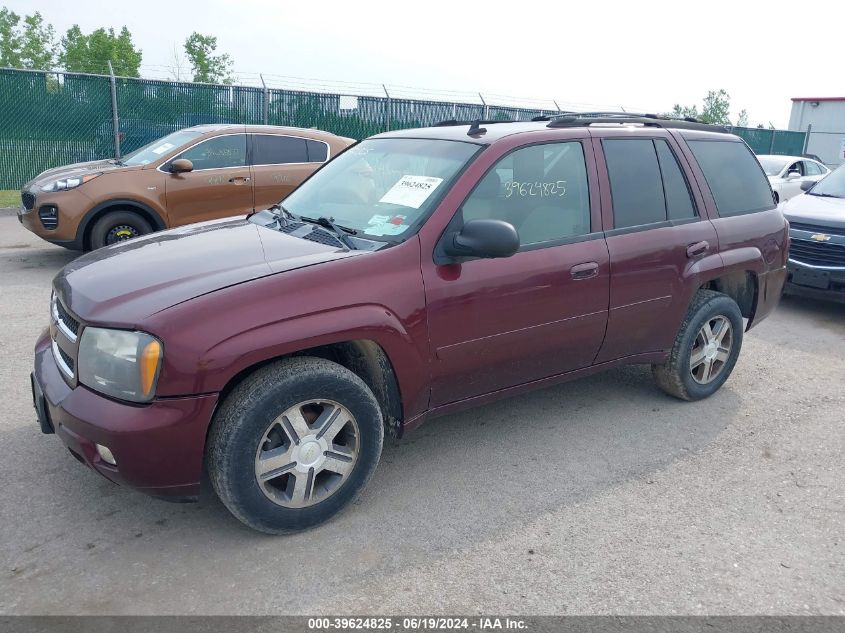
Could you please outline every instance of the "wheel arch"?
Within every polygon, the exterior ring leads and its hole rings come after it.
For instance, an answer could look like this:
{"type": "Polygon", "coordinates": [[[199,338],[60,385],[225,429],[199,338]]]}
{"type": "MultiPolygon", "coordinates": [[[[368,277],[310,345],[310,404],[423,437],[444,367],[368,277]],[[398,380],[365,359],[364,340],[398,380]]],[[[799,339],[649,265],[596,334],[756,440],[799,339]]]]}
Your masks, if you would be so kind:
{"type": "Polygon", "coordinates": [[[404,409],[398,379],[394,365],[385,349],[376,341],[369,339],[353,339],[304,348],[288,353],[264,359],[244,368],[231,377],[220,392],[218,402],[222,403],[229,394],[246,378],[259,368],[286,358],[306,356],[313,356],[335,362],[348,369],[362,379],[373,392],[380,406],[387,431],[396,437],[401,436],[404,417],[404,409]]]}
{"type": "Polygon", "coordinates": [[[167,226],[160,213],[148,205],[133,199],[123,198],[109,200],[101,203],[89,210],[83,218],[78,228],[76,241],[81,248],[85,250],[90,249],[90,237],[91,231],[96,221],[111,211],[124,210],[135,212],[148,221],[155,231],[164,230],[167,226]]]}

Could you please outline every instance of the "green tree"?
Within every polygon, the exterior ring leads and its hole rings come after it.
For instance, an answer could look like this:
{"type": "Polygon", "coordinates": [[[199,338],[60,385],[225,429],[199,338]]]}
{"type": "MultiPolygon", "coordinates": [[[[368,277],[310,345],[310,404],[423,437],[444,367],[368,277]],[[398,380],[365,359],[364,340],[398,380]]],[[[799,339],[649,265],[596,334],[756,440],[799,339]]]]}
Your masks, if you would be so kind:
{"type": "Polygon", "coordinates": [[[3,7],[0,11],[0,66],[5,66],[17,68],[42,70],[51,68],[55,63],[57,52],[55,32],[52,25],[44,23],[43,17],[38,11],[31,15],[24,16],[22,21],[19,15],[3,7]]]}
{"type": "Polygon", "coordinates": [[[696,105],[690,106],[683,106],[679,104],[675,104],[669,116],[677,118],[693,117],[705,123],[724,125],[730,125],[729,115],[730,107],[730,95],[723,89],[717,90],[710,90],[704,99],[700,111],[696,105]]]}
{"type": "Polygon", "coordinates": [[[62,50],[59,56],[60,63],[67,71],[100,74],[108,74],[108,62],[111,61],[115,75],[130,77],[138,77],[143,52],[134,46],[130,32],[125,25],[117,35],[113,28],[106,29],[100,28],[87,35],[82,32],[78,25],[73,25],[62,39],[62,50]]]}
{"type": "Polygon", "coordinates": [[[737,120],[737,126],[742,127],[748,127],[749,121],[747,111],[744,109],[740,111],[737,120]]]}
{"type": "Polygon", "coordinates": [[[184,49],[193,70],[193,81],[207,83],[220,83],[229,84],[233,82],[232,71],[233,60],[230,55],[224,53],[216,54],[217,44],[217,37],[205,35],[194,32],[185,40],[184,49]]]}
{"type": "Polygon", "coordinates": [[[724,125],[730,125],[729,115],[730,107],[730,96],[723,88],[717,91],[710,90],[704,100],[699,118],[702,122],[706,123],[724,125]]]}
{"type": "Polygon", "coordinates": [[[697,119],[699,116],[697,106],[682,106],[679,104],[675,104],[672,110],[668,115],[673,118],[677,118],[681,119],[688,118],[693,118],[697,119]]]}

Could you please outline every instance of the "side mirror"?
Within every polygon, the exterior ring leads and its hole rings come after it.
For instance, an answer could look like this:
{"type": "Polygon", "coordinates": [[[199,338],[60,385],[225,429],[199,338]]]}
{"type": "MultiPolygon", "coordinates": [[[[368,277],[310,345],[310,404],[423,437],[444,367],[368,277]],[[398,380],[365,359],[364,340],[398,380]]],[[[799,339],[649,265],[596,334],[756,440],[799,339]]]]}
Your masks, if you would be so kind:
{"type": "Polygon", "coordinates": [[[503,221],[491,219],[478,219],[467,221],[459,232],[444,235],[443,251],[448,257],[459,258],[471,257],[486,258],[502,258],[509,257],[518,251],[520,244],[518,233],[512,224],[503,221]]]}
{"type": "Polygon", "coordinates": [[[801,178],[801,176],[800,172],[796,171],[790,171],[787,175],[786,179],[790,181],[796,179],[801,178]]]}
{"type": "Polygon", "coordinates": [[[809,191],[816,183],[817,182],[811,181],[803,181],[800,183],[800,187],[802,191],[809,191]]]}
{"type": "Polygon", "coordinates": [[[181,158],[174,160],[170,163],[169,168],[171,173],[180,173],[189,172],[193,170],[193,163],[188,159],[181,158]]]}

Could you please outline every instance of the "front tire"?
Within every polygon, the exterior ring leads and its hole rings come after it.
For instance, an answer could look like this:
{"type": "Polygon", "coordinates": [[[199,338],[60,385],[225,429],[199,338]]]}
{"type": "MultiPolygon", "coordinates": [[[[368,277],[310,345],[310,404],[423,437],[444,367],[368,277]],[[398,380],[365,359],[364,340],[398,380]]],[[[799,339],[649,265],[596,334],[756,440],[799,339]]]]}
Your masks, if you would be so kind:
{"type": "Polygon", "coordinates": [[[311,528],[330,519],[354,501],[370,479],[380,459],[384,434],[381,411],[373,393],[356,374],[331,361],[309,357],[296,357],[275,362],[256,371],[241,383],[226,399],[214,417],[208,439],[206,457],[210,479],[219,498],[235,517],[253,529],[272,534],[291,533],[311,528]]]}
{"type": "Polygon", "coordinates": [[[735,301],[724,294],[709,290],[700,290],[695,296],[677,335],[667,362],[662,365],[652,365],[653,374],[658,386],[668,394],[683,400],[692,401],[708,397],[717,391],[728,379],[738,359],[743,339],[743,322],[740,310],[735,301]]]}
{"type": "Polygon", "coordinates": [[[153,232],[153,229],[149,222],[135,212],[123,210],[109,212],[97,220],[91,231],[90,238],[91,249],[94,250],[153,232]]]}

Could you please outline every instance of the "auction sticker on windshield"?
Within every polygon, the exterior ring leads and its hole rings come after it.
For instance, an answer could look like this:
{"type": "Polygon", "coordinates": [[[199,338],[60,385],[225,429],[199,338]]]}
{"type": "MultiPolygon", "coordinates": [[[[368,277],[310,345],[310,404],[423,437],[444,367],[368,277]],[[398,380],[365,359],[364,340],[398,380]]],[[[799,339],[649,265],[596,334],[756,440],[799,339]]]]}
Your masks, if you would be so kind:
{"type": "Polygon", "coordinates": [[[379,202],[383,203],[399,205],[416,209],[419,209],[439,185],[443,182],[442,178],[409,175],[403,175],[384,195],[379,202]]]}

